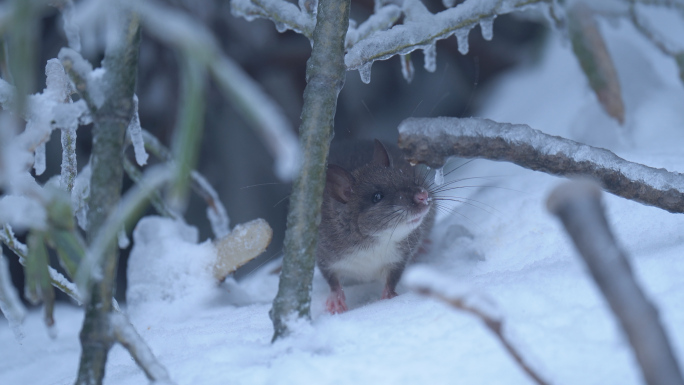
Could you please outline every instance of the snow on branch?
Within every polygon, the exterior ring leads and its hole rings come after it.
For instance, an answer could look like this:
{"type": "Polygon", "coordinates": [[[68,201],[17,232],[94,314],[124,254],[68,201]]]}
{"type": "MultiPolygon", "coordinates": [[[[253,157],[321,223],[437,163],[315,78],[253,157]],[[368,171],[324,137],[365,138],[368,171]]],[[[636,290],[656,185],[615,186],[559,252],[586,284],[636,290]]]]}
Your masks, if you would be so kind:
{"type": "Polygon", "coordinates": [[[583,176],[597,180],[606,192],[647,205],[658,207],[673,213],[684,213],[684,175],[627,161],[605,149],[594,147],[556,136],[552,136],[524,125],[500,123],[480,118],[408,118],[399,125],[399,145],[411,163],[424,163],[433,168],[441,167],[449,156],[458,156],[468,158],[482,158],[499,161],[507,161],[529,169],[563,177],[583,176]]]}
{"type": "Polygon", "coordinates": [[[559,217],[589,269],[594,280],[602,292],[615,315],[618,319],[627,336],[639,363],[646,383],[652,385],[683,385],[684,381],[672,348],[660,322],[657,309],[649,301],[636,281],[626,255],[617,244],[605,217],[601,202],[601,193],[599,187],[591,182],[581,181],[563,183],[552,192],[547,203],[550,211],[559,217]]]}
{"type": "Polygon", "coordinates": [[[126,348],[136,362],[151,382],[157,384],[173,384],[166,369],[157,359],[149,347],[138,333],[125,315],[120,312],[114,312],[109,315],[113,336],[124,348],[126,348]]]}
{"type": "MultiPolygon", "coordinates": [[[[10,226],[6,224],[0,231],[0,241],[16,254],[20,263],[25,266],[28,254],[28,250],[27,246],[17,240],[10,226]]],[[[60,290],[71,297],[79,306],[82,302],[82,298],[77,287],[60,273],[51,267],[48,266],[48,273],[49,273],[52,286],[60,290]]]]}
{"type": "MultiPolygon", "coordinates": [[[[646,19],[640,15],[637,9],[636,0],[631,0],[630,7],[630,15],[632,22],[639,32],[664,54],[673,58],[674,58],[679,70],[679,75],[682,82],[684,82],[684,49],[677,47],[660,34],[655,31],[654,29],[646,19]]],[[[665,2],[665,4],[660,4],[656,2],[657,5],[674,7],[678,6],[682,17],[684,17],[684,3],[670,2],[665,2]]]]}
{"type": "Polygon", "coordinates": [[[492,22],[497,16],[519,10],[536,3],[545,3],[547,0],[467,0],[454,8],[450,8],[436,14],[431,14],[419,0],[403,0],[403,10],[405,17],[404,23],[383,31],[377,31],[365,39],[361,40],[351,47],[345,56],[345,63],[348,70],[358,69],[364,82],[370,82],[370,67],[375,60],[385,60],[395,55],[404,55],[418,49],[432,50],[437,40],[445,39],[453,35],[458,36],[459,50],[464,55],[468,50],[468,32],[479,23],[483,31],[483,36],[491,38],[491,30],[492,22]]]}
{"type": "Polygon", "coordinates": [[[545,385],[549,383],[530,366],[513,344],[508,334],[501,316],[489,300],[475,295],[464,288],[454,284],[453,280],[443,276],[426,267],[415,266],[408,270],[404,279],[408,286],[413,290],[421,294],[435,298],[457,309],[468,313],[480,319],[484,324],[499,340],[503,346],[524,372],[536,383],[540,385],[545,385]]]}
{"type": "Polygon", "coordinates": [[[13,287],[8,264],[2,252],[2,248],[0,246],[0,311],[4,314],[8,321],[10,327],[13,331],[17,340],[23,339],[23,333],[21,329],[21,325],[26,315],[26,310],[21,301],[15,288],[13,287]]]}
{"type": "Polygon", "coordinates": [[[315,13],[310,13],[305,9],[301,9],[297,6],[284,0],[231,0],[231,11],[234,16],[238,17],[242,17],[249,21],[259,18],[264,18],[272,20],[275,24],[277,30],[282,33],[289,29],[301,34],[312,40],[316,22],[315,13]]]}

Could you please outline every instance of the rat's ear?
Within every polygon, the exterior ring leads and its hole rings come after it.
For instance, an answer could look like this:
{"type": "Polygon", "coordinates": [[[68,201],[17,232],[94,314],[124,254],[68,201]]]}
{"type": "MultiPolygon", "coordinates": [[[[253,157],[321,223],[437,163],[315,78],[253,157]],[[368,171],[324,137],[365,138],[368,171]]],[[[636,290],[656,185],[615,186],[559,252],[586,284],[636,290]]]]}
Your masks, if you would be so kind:
{"type": "Polygon", "coordinates": [[[351,197],[352,191],[352,186],[354,182],[354,177],[347,171],[341,167],[333,164],[329,164],[327,169],[325,189],[334,199],[342,203],[346,204],[351,197]]]}
{"type": "Polygon", "coordinates": [[[385,167],[391,167],[392,165],[391,159],[385,147],[379,140],[375,139],[374,142],[374,151],[373,158],[372,162],[376,163],[385,167]]]}

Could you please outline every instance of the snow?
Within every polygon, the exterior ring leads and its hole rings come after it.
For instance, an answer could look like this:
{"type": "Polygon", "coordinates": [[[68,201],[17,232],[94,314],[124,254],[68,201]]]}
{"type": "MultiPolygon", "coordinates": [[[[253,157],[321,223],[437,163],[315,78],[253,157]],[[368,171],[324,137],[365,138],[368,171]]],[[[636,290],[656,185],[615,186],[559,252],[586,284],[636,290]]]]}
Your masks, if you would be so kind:
{"type": "MultiPolygon", "coordinates": [[[[532,383],[478,318],[412,292],[407,287],[415,273],[410,270],[398,287],[399,297],[379,301],[380,286],[373,284],[350,286],[345,290],[350,312],[333,316],[323,313],[329,288],[318,273],[313,282],[312,324],[302,323],[290,338],[271,344],[272,326],[268,314],[278,283],[273,264],[262,267],[238,282],[229,277],[221,286],[199,279],[212,274],[201,267],[211,251],[208,242],[200,243],[194,229],[175,223],[144,219],[134,233],[134,257],[127,310],[136,329],[177,384],[407,384],[501,384],[520,385],[532,383]],[[157,262],[162,254],[174,264],[157,262]]],[[[431,236],[430,251],[416,262],[428,270],[423,279],[448,292],[460,289],[492,301],[505,326],[505,331],[530,365],[553,384],[637,384],[644,383],[629,345],[558,220],[544,209],[548,194],[562,179],[503,163],[478,160],[445,177],[445,183],[458,178],[486,177],[485,187],[451,191],[454,197],[471,198],[495,208],[489,212],[464,203],[451,215],[442,210],[431,236]]],[[[604,123],[609,122],[589,88],[567,43],[553,35],[539,64],[516,70],[502,78],[487,96],[479,116],[496,121],[525,124],[548,133],[592,144],[600,144],[623,158],[674,171],[684,172],[683,90],[673,61],[651,46],[626,22],[614,33],[607,29],[606,40],[620,76],[633,80],[622,89],[627,104],[626,131],[604,123]]],[[[609,223],[621,247],[627,252],[638,282],[657,308],[680,362],[684,365],[684,280],[684,246],[684,217],[603,193],[609,223]]],[[[53,342],[46,336],[40,312],[31,310],[24,324],[25,339],[19,344],[6,320],[0,320],[0,384],[73,384],[80,354],[78,338],[84,310],[63,304],[56,307],[55,318],[61,332],[53,342]]],[[[105,385],[149,383],[126,350],[116,345],[109,355],[105,385]]],[[[461,185],[477,185],[470,179],[461,185]]]]}
{"type": "Polygon", "coordinates": [[[25,337],[21,326],[26,316],[26,309],[23,305],[15,288],[12,284],[11,277],[9,273],[9,266],[7,260],[0,249],[0,312],[5,315],[18,343],[25,337]]]}
{"type": "Polygon", "coordinates": [[[8,195],[0,198],[0,225],[9,224],[14,228],[20,231],[30,229],[28,228],[42,229],[46,229],[47,214],[45,209],[39,201],[23,196],[8,195]]]}

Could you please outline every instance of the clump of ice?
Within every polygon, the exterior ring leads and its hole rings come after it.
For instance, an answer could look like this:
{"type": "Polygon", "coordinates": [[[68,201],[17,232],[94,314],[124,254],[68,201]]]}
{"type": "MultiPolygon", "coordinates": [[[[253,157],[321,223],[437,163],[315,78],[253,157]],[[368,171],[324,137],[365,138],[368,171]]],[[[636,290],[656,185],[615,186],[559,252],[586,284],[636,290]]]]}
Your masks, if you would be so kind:
{"type": "Polygon", "coordinates": [[[198,230],[180,221],[154,216],[148,216],[139,221],[133,233],[134,244],[129,258],[127,274],[128,281],[127,300],[128,308],[132,317],[154,314],[160,318],[182,316],[196,309],[216,295],[219,286],[212,274],[212,267],[217,258],[214,246],[208,241],[198,244],[198,230]]]}
{"type": "Polygon", "coordinates": [[[138,165],[142,166],[146,165],[149,156],[146,152],[142,135],[142,130],[139,117],[139,101],[137,95],[134,95],[133,99],[134,105],[134,111],[129,125],[127,129],[131,139],[134,149],[136,161],[138,165]]]}
{"type": "Polygon", "coordinates": [[[71,195],[72,208],[77,219],[78,224],[84,231],[87,227],[87,218],[88,208],[87,199],[89,198],[90,190],[90,180],[92,174],[90,164],[87,164],[81,171],[74,180],[74,186],[71,195]]]}

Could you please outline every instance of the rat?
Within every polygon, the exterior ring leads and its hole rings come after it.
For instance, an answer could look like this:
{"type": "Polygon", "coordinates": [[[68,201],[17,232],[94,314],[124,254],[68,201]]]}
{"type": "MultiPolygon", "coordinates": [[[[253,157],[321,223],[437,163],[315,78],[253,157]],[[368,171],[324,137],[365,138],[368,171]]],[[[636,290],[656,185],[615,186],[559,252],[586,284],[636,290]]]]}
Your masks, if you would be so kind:
{"type": "Polygon", "coordinates": [[[316,256],[317,265],[330,287],[330,294],[326,302],[326,310],[333,314],[347,311],[346,299],[341,283],[343,279],[365,282],[379,280],[386,282],[381,299],[389,299],[397,296],[396,287],[408,262],[414,257],[434,224],[435,206],[424,175],[416,171],[400,154],[398,148],[392,147],[392,157],[380,140],[375,140],[372,145],[355,142],[336,148],[331,148],[330,159],[327,170],[316,256]]]}

